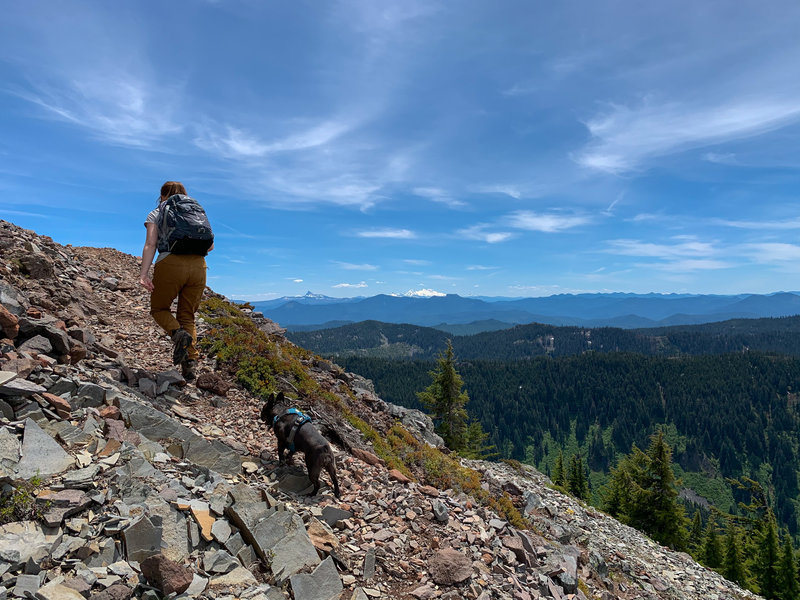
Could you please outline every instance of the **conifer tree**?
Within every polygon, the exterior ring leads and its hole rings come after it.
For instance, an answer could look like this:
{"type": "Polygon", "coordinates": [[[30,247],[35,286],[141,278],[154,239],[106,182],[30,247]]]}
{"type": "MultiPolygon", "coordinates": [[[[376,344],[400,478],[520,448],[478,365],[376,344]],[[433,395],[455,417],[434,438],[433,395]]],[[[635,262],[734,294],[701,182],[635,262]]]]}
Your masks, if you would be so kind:
{"type": "Polygon", "coordinates": [[[702,547],[702,540],[703,532],[701,511],[697,509],[694,514],[692,522],[689,544],[696,554],[697,550],[702,547]]]}
{"type": "Polygon", "coordinates": [[[588,499],[589,493],[588,484],[585,475],[584,465],[580,454],[576,454],[571,457],[570,463],[568,479],[567,483],[569,492],[578,498],[583,499],[588,499]]]}
{"type": "Polygon", "coordinates": [[[798,600],[800,597],[800,585],[791,538],[787,531],[784,535],[784,541],[778,567],[778,582],[779,590],[778,597],[781,600],[798,600]]]}
{"type": "Polygon", "coordinates": [[[767,515],[760,541],[756,566],[757,571],[756,575],[760,594],[768,600],[779,598],[780,584],[778,575],[779,557],[779,543],[774,514],[769,510],[767,515]]]}
{"type": "Polygon", "coordinates": [[[725,557],[723,566],[722,573],[725,578],[738,584],[744,587],[746,584],[746,574],[743,555],[736,526],[732,521],[729,521],[727,528],[725,557]]]}
{"type": "Polygon", "coordinates": [[[439,356],[436,369],[429,372],[433,382],[423,391],[417,394],[420,402],[430,410],[434,419],[439,422],[436,429],[451,450],[459,451],[464,448],[466,435],[467,413],[465,406],[469,399],[466,391],[462,390],[463,380],[455,368],[455,359],[452,344],[448,339],[446,348],[439,356]]]}
{"type": "Polygon", "coordinates": [[[559,454],[558,454],[552,480],[554,485],[559,487],[566,488],[566,476],[565,472],[563,455],[563,451],[559,450],[559,454]]]}
{"type": "Polygon", "coordinates": [[[703,563],[710,568],[717,569],[723,565],[723,557],[722,550],[716,530],[716,520],[713,514],[709,516],[704,534],[703,553],[702,551],[703,563]]]}
{"type": "Polygon", "coordinates": [[[647,453],[649,458],[648,473],[648,479],[645,486],[649,493],[651,503],[652,519],[652,528],[649,532],[655,539],[665,545],[678,549],[684,549],[686,540],[686,519],[683,506],[678,502],[678,492],[672,466],[672,450],[665,440],[663,432],[659,430],[657,434],[651,437],[651,443],[647,453]]]}
{"type": "Polygon", "coordinates": [[[472,420],[466,428],[463,447],[458,453],[465,458],[472,459],[488,460],[498,456],[494,445],[486,444],[490,434],[485,432],[479,420],[472,420]]]}

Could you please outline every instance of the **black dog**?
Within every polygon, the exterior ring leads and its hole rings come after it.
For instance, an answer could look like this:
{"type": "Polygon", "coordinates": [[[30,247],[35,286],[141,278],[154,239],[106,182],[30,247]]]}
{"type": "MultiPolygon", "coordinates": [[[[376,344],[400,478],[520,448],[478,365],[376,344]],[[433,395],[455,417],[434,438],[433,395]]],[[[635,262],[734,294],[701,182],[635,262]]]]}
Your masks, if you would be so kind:
{"type": "Polygon", "coordinates": [[[282,404],[285,398],[282,391],[276,397],[274,393],[270,394],[266,403],[262,408],[260,418],[271,427],[277,438],[278,448],[279,464],[282,464],[298,450],[304,453],[309,478],[313,484],[313,490],[311,495],[316,495],[320,488],[320,473],[325,467],[333,483],[334,495],[339,498],[340,492],[335,469],[335,461],[332,449],[327,441],[310,422],[310,418],[293,409],[287,410],[276,408],[276,404],[282,404]],[[284,452],[288,448],[288,453],[284,458],[284,452]]]}

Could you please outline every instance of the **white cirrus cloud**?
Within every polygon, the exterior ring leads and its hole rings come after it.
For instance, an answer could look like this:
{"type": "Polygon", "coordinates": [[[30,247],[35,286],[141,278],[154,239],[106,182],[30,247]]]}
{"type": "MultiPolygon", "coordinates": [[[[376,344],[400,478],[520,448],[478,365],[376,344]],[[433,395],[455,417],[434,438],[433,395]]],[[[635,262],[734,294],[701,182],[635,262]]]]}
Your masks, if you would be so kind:
{"type": "Polygon", "coordinates": [[[591,221],[590,217],[582,215],[571,215],[559,213],[542,213],[526,210],[521,210],[510,214],[506,219],[509,225],[518,229],[548,233],[554,233],[581,226],[587,224],[591,221]]]}
{"type": "Polygon", "coordinates": [[[41,108],[51,117],[86,129],[99,139],[112,144],[137,148],[149,148],[167,136],[178,134],[184,128],[173,116],[179,113],[175,100],[182,96],[178,88],[166,89],[134,75],[115,72],[85,72],[73,73],[71,78],[50,83],[35,82],[31,84],[31,90],[13,89],[11,93],[41,108]]]}
{"type": "Polygon", "coordinates": [[[272,154],[313,149],[329,144],[355,127],[352,122],[345,120],[331,119],[285,136],[273,141],[266,141],[256,133],[229,125],[208,124],[198,127],[198,133],[194,140],[196,146],[209,152],[217,152],[228,158],[248,158],[261,157],[272,154]]]}
{"type": "Polygon", "coordinates": [[[416,238],[416,234],[412,231],[407,229],[379,228],[378,229],[364,230],[356,232],[356,237],[369,238],[405,239],[412,239],[416,238]]]}
{"type": "Polygon", "coordinates": [[[507,241],[513,238],[514,234],[510,232],[498,231],[487,231],[490,225],[486,224],[479,224],[456,231],[456,235],[464,239],[476,240],[491,244],[503,242],[507,241]]]}
{"type": "Polygon", "coordinates": [[[649,268],[668,272],[681,273],[695,271],[724,269],[733,267],[733,263],[715,259],[685,259],[681,259],[660,263],[639,264],[638,267],[644,269],[649,268]]]}
{"type": "Polygon", "coordinates": [[[458,208],[466,206],[466,203],[454,197],[449,193],[441,188],[431,187],[417,187],[412,190],[415,195],[426,198],[438,203],[444,204],[451,208],[458,208]]]}
{"type": "Polygon", "coordinates": [[[800,245],[773,242],[769,243],[761,243],[743,244],[741,247],[742,251],[753,261],[761,263],[779,263],[790,262],[795,263],[800,261],[800,245]]]}
{"type": "Polygon", "coordinates": [[[366,263],[362,264],[357,264],[339,261],[330,261],[334,264],[343,269],[348,270],[358,270],[373,271],[378,269],[378,266],[366,263]]]}
{"type": "Polygon", "coordinates": [[[474,271],[480,271],[495,270],[499,268],[499,267],[492,266],[478,265],[471,265],[467,267],[467,270],[474,271]]]}
{"type": "Polygon", "coordinates": [[[751,137],[800,121],[800,100],[794,97],[751,97],[719,103],[700,105],[672,101],[659,103],[647,100],[635,107],[618,104],[609,105],[605,111],[584,122],[592,138],[582,150],[572,156],[579,165],[596,170],[616,174],[622,173],[640,168],[648,159],[733,140],[751,137]]]}
{"type": "Polygon", "coordinates": [[[360,282],[355,284],[351,283],[342,283],[336,284],[331,287],[335,288],[345,288],[352,289],[365,288],[369,286],[363,281],[360,282]]]}
{"type": "Polygon", "coordinates": [[[730,220],[722,219],[714,219],[712,222],[717,225],[727,226],[733,228],[753,230],[789,230],[800,229],[800,217],[779,221],[775,220],[769,221],[730,220]]]}
{"type": "Polygon", "coordinates": [[[410,265],[421,266],[427,266],[432,264],[431,261],[423,259],[404,259],[403,262],[410,265]]]}
{"type": "Polygon", "coordinates": [[[604,251],[608,253],[628,256],[670,259],[685,257],[706,257],[717,253],[713,244],[692,239],[679,238],[676,244],[661,244],[630,239],[607,240],[608,247],[604,251]]]}

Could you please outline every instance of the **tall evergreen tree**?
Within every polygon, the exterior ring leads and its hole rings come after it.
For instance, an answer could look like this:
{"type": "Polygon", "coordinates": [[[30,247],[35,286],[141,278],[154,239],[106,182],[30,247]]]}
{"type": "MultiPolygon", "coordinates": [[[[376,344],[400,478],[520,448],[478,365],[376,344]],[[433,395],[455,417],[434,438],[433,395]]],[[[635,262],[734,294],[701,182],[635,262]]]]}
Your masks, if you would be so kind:
{"type": "Polygon", "coordinates": [[[704,535],[703,552],[702,551],[703,560],[703,564],[711,568],[716,569],[720,568],[723,564],[724,559],[718,535],[716,529],[716,520],[713,514],[708,519],[704,535]]]}
{"type": "Polygon", "coordinates": [[[657,434],[651,437],[651,443],[647,453],[649,458],[648,479],[645,486],[648,490],[651,501],[652,519],[652,528],[651,535],[658,541],[665,545],[678,549],[684,549],[686,541],[686,519],[683,506],[678,502],[678,491],[672,467],[672,450],[665,440],[663,432],[659,430],[657,434]]]}
{"type": "Polygon", "coordinates": [[[744,560],[736,525],[731,521],[729,521],[727,527],[725,556],[722,573],[725,578],[742,586],[746,586],[746,573],[744,565],[744,560]]]}
{"type": "Polygon", "coordinates": [[[558,454],[552,480],[554,485],[565,488],[567,484],[564,463],[563,451],[559,450],[559,454],[558,454]]]}
{"type": "Polygon", "coordinates": [[[588,483],[586,479],[583,461],[580,454],[576,454],[571,457],[567,483],[569,492],[578,498],[586,500],[589,496],[589,492],[588,483]]]}
{"type": "Polygon", "coordinates": [[[698,549],[702,547],[702,540],[703,532],[701,511],[698,508],[694,513],[689,542],[690,546],[696,554],[698,549]]]}
{"type": "Polygon", "coordinates": [[[791,538],[788,533],[785,532],[783,546],[778,567],[778,578],[779,592],[778,597],[781,600],[798,600],[800,597],[800,585],[791,538]]]}
{"type": "Polygon", "coordinates": [[[464,442],[463,446],[459,453],[462,456],[469,459],[475,459],[488,460],[498,456],[495,446],[488,444],[489,433],[484,431],[480,421],[476,420],[472,420],[466,428],[464,442]]]}
{"type": "Polygon", "coordinates": [[[651,437],[651,443],[647,453],[642,452],[634,443],[631,453],[622,459],[612,473],[610,481],[605,490],[605,506],[607,511],[625,523],[642,530],[662,544],[681,550],[685,548],[688,523],[682,506],[677,501],[678,493],[671,463],[671,449],[664,439],[663,433],[659,432],[651,437]]]}
{"type": "Polygon", "coordinates": [[[772,512],[768,511],[766,520],[760,540],[756,565],[759,593],[768,600],[779,598],[780,588],[780,583],[778,575],[779,557],[779,545],[776,522],[772,512]]]}
{"type": "Polygon", "coordinates": [[[432,382],[425,390],[417,394],[419,399],[432,413],[433,418],[438,422],[437,431],[442,437],[445,443],[451,450],[458,451],[463,450],[466,439],[467,413],[465,406],[469,399],[466,391],[462,390],[463,380],[455,368],[455,359],[452,344],[448,339],[446,348],[439,356],[436,369],[429,372],[432,382]]]}

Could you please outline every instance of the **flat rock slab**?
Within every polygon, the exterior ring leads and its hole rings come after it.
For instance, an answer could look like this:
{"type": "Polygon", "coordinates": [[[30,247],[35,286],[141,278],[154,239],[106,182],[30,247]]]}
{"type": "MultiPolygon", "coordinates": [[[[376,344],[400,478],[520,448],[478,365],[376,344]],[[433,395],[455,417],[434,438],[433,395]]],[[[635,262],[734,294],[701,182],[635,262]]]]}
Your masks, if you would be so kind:
{"type": "Polygon", "coordinates": [[[4,385],[12,380],[17,378],[17,373],[9,371],[0,371],[0,386],[4,385]]]}
{"type": "Polygon", "coordinates": [[[276,513],[260,522],[253,533],[255,542],[254,546],[260,557],[269,564],[276,581],[280,585],[290,577],[306,567],[315,567],[320,564],[320,559],[311,541],[300,516],[292,512],[285,511],[276,513]]]}
{"type": "Polygon", "coordinates": [[[0,560],[14,564],[26,563],[31,558],[36,564],[46,557],[61,539],[60,530],[47,529],[32,521],[19,521],[0,526],[0,560]]]}
{"type": "Polygon", "coordinates": [[[73,464],[74,460],[65,450],[32,419],[28,418],[25,422],[25,428],[20,461],[17,466],[17,476],[26,479],[30,479],[38,474],[43,476],[58,474],[68,469],[73,464]]]}
{"type": "Polygon", "coordinates": [[[20,457],[21,444],[17,436],[8,431],[5,427],[0,428],[0,461],[5,462],[8,464],[15,464],[19,461],[20,457]]]}
{"type": "Polygon", "coordinates": [[[467,556],[453,549],[444,549],[435,553],[433,557],[429,560],[428,569],[434,582],[440,585],[452,585],[462,583],[471,577],[472,573],[472,562],[467,556]]]}
{"type": "Polygon", "coordinates": [[[161,527],[156,527],[147,517],[143,517],[133,523],[123,531],[123,537],[125,544],[127,560],[141,562],[161,551],[162,532],[161,527]]]}
{"type": "Polygon", "coordinates": [[[50,583],[38,589],[35,595],[38,600],[85,600],[84,596],[76,590],[63,584],[50,583]]]}
{"type": "Polygon", "coordinates": [[[247,587],[253,586],[258,584],[257,580],[249,570],[240,566],[229,573],[212,578],[207,586],[212,589],[222,588],[227,589],[241,589],[247,587]]]}
{"type": "Polygon", "coordinates": [[[290,582],[295,598],[301,598],[305,600],[331,600],[339,597],[344,588],[332,557],[327,557],[311,574],[297,574],[290,577],[290,582]]]}
{"type": "Polygon", "coordinates": [[[47,391],[44,387],[24,379],[15,379],[7,382],[7,383],[0,385],[0,394],[11,396],[29,396],[35,393],[39,393],[40,394],[47,391]]]}

